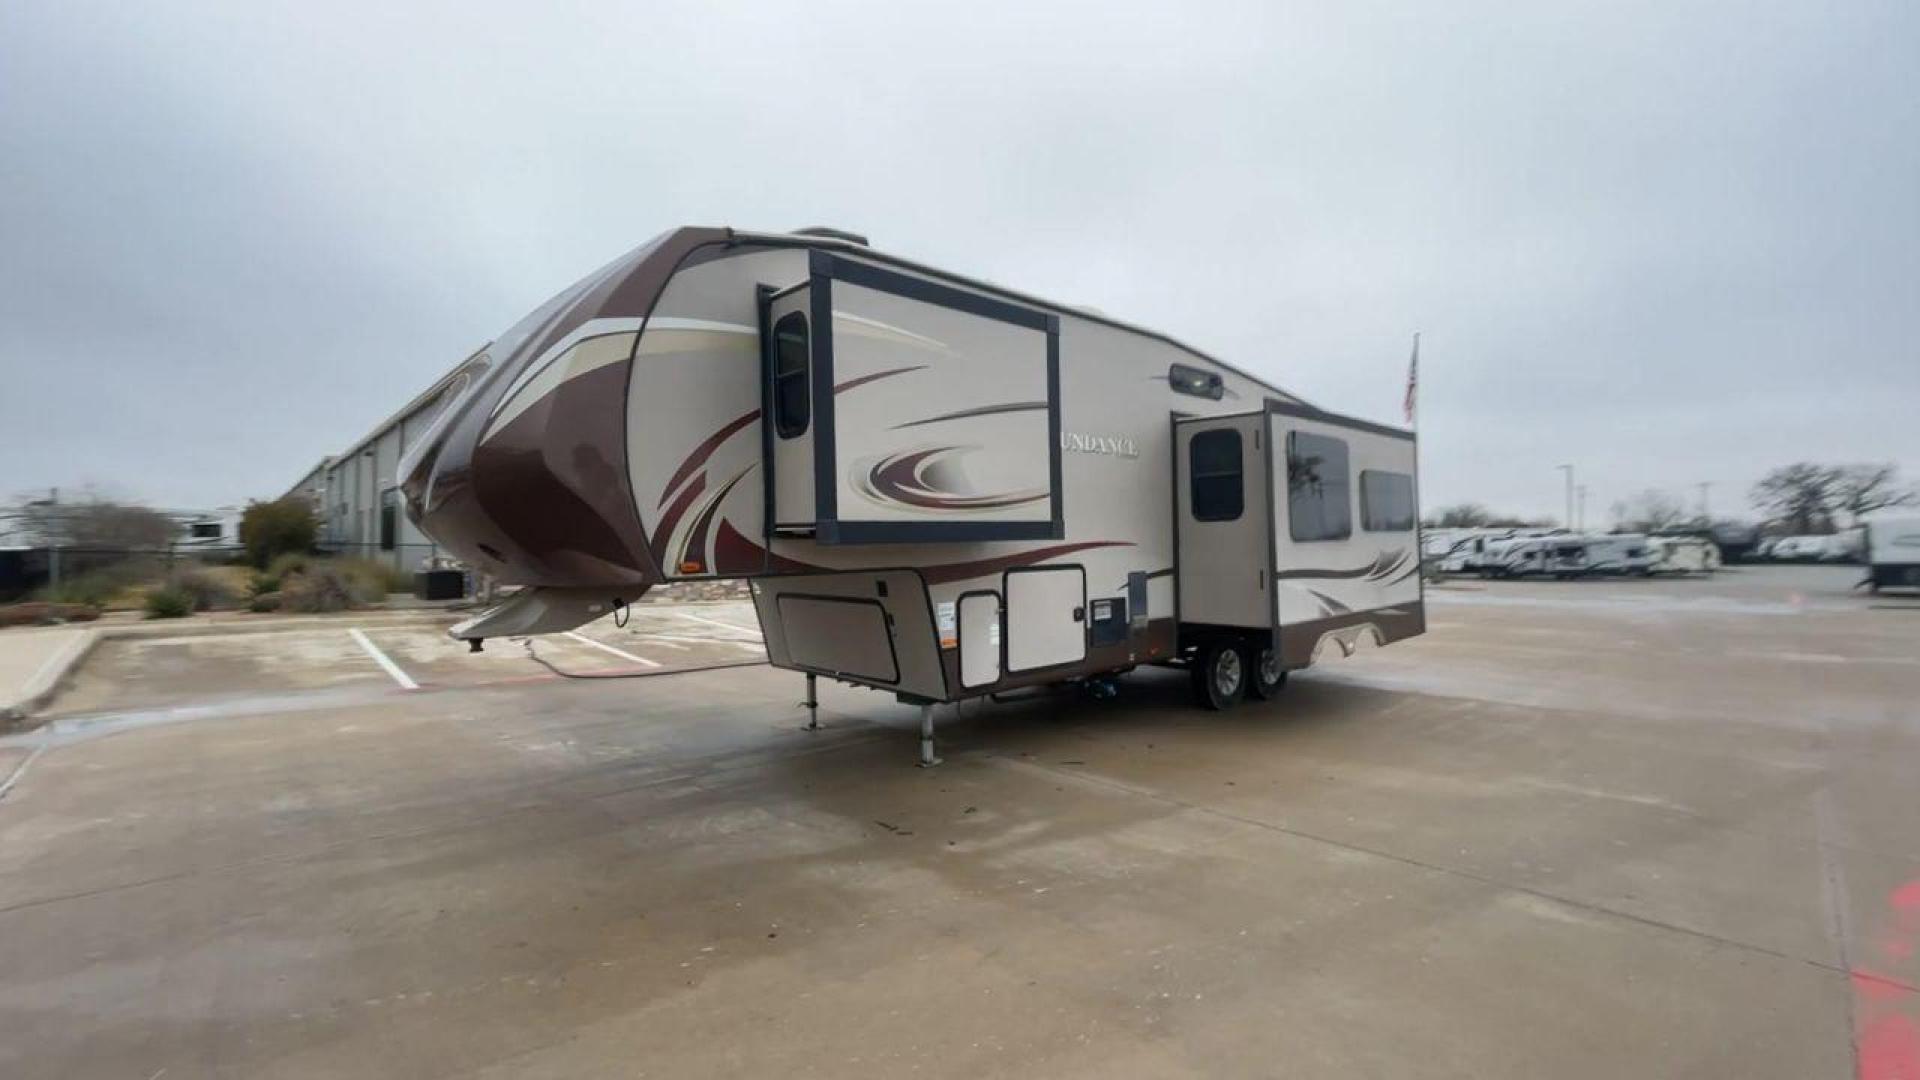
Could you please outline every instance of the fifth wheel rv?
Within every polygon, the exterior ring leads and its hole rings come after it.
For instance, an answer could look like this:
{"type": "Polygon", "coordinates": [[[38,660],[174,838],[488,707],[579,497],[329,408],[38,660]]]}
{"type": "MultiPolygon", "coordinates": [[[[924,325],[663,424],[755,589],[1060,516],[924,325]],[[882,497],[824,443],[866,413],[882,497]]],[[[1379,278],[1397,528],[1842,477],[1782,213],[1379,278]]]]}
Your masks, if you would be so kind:
{"type": "Polygon", "coordinates": [[[665,582],[746,577],[773,666],[887,691],[922,707],[923,759],[932,762],[932,704],[1161,665],[1189,667],[1198,699],[1212,709],[1271,694],[1323,652],[1397,641],[1424,631],[1412,432],[1329,413],[1159,333],[877,252],[858,237],[826,229],[777,234],[688,227],[666,233],[566,290],[465,362],[446,410],[400,464],[409,515],[439,543],[519,594],[452,631],[477,649],[484,638],[567,631],[665,582]]]}

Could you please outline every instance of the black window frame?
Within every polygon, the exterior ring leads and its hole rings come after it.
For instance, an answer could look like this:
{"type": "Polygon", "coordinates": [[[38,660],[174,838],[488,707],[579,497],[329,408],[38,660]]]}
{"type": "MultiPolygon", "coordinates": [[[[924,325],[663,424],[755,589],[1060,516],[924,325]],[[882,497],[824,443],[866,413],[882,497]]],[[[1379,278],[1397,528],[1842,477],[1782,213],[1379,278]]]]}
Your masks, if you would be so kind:
{"type": "Polygon", "coordinates": [[[1168,384],[1175,392],[1215,401],[1221,400],[1225,394],[1223,377],[1218,373],[1180,363],[1172,363],[1168,369],[1168,384]]]}
{"type": "MultiPolygon", "coordinates": [[[[1303,543],[1341,541],[1351,539],[1353,532],[1353,485],[1351,465],[1351,448],[1346,440],[1314,432],[1295,430],[1289,432],[1286,451],[1288,490],[1288,516],[1289,536],[1293,541],[1303,543]],[[1300,512],[1303,496],[1304,484],[1300,477],[1303,459],[1299,442],[1303,439],[1318,440],[1338,446],[1340,470],[1337,485],[1323,476],[1311,481],[1316,491],[1314,498],[1318,505],[1328,507],[1338,505],[1342,512],[1341,531],[1301,535],[1302,516],[1300,512]],[[1342,496],[1337,502],[1327,492],[1336,486],[1342,496]]],[[[1320,518],[1324,525],[1326,516],[1321,513],[1320,518]]]]}
{"type": "MultiPolygon", "coordinates": [[[[1204,430],[1193,434],[1188,443],[1188,478],[1190,514],[1196,522],[1229,522],[1239,520],[1245,513],[1245,441],[1237,428],[1227,427],[1204,430]],[[1222,442],[1231,439],[1233,458],[1233,468],[1211,467],[1202,472],[1201,441],[1222,442]],[[1212,495],[1207,498],[1207,511],[1203,512],[1203,491],[1213,491],[1216,483],[1230,477],[1233,481],[1232,513],[1226,513],[1224,506],[1214,507],[1212,495]]],[[[1216,453],[1209,448],[1206,457],[1216,453]]]]}
{"type": "Polygon", "coordinates": [[[805,312],[795,310],[781,316],[775,323],[772,331],[773,353],[771,397],[776,435],[783,440],[795,438],[805,434],[811,425],[811,382],[810,327],[805,312]],[[800,329],[797,368],[783,366],[797,353],[784,346],[793,339],[783,336],[784,328],[796,323],[800,329]],[[790,386],[798,386],[797,395],[789,399],[790,386]]]}
{"type": "Polygon", "coordinates": [[[1412,531],[1416,528],[1418,515],[1412,474],[1380,469],[1362,469],[1359,473],[1359,499],[1362,531],[1399,533],[1412,531]],[[1369,482],[1370,477],[1386,478],[1396,482],[1404,481],[1405,511],[1404,523],[1377,522],[1371,497],[1369,482]]]}
{"type": "Polygon", "coordinates": [[[221,522],[193,522],[190,527],[190,537],[197,540],[204,539],[220,539],[224,535],[221,522]]]}

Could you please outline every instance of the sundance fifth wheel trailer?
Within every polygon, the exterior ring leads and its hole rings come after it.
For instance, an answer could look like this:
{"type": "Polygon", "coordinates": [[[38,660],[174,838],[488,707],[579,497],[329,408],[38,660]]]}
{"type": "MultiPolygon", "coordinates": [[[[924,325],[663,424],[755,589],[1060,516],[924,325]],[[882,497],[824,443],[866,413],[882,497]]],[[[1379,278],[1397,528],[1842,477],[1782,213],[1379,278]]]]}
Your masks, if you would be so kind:
{"type": "Polygon", "coordinates": [[[824,231],[778,234],[692,228],[667,233],[562,293],[467,361],[439,418],[400,463],[410,515],[438,542],[520,594],[452,631],[467,640],[568,630],[633,600],[658,582],[747,577],[773,665],[887,691],[923,706],[923,756],[931,760],[931,705],[1028,686],[1094,678],[1149,663],[1191,667],[1200,701],[1217,708],[1278,690],[1287,672],[1366,637],[1383,644],[1423,631],[1412,434],[1331,414],[1157,332],[873,251],[861,238],[824,231]]]}

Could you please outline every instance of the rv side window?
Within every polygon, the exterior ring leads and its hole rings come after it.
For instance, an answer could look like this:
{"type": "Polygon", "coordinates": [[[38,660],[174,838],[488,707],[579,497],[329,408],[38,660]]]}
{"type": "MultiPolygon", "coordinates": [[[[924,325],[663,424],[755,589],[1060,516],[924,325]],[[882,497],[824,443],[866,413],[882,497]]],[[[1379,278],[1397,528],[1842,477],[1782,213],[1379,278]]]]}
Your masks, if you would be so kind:
{"type": "Polygon", "coordinates": [[[1290,536],[1295,541],[1321,541],[1347,539],[1352,532],[1348,446],[1341,440],[1296,430],[1289,435],[1287,456],[1290,536]]]}
{"type": "Polygon", "coordinates": [[[1192,514],[1196,521],[1231,521],[1241,517],[1244,503],[1243,489],[1242,440],[1239,432],[1230,428],[1200,432],[1194,435],[1189,445],[1190,486],[1192,514]]]}
{"type": "Polygon", "coordinates": [[[1405,474],[1364,469],[1360,474],[1360,488],[1363,531],[1407,532],[1414,528],[1415,510],[1412,478],[1405,474]]]}
{"type": "Polygon", "coordinates": [[[1168,377],[1169,385],[1177,392],[1218,401],[1224,396],[1223,379],[1219,374],[1177,363],[1170,366],[1168,377]]]}
{"type": "Polygon", "coordinates": [[[797,437],[807,430],[810,419],[809,345],[807,320],[802,312],[791,312],[779,319],[774,328],[775,349],[773,398],[776,433],[783,439],[797,437]]]}

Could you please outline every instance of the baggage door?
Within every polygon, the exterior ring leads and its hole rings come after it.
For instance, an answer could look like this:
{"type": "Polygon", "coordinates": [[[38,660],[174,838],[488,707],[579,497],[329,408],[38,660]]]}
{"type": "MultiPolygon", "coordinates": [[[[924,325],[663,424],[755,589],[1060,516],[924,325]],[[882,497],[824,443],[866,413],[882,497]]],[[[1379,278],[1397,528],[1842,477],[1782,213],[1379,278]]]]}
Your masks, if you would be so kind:
{"type": "Polygon", "coordinates": [[[1270,561],[1273,541],[1269,477],[1270,457],[1264,413],[1179,420],[1175,425],[1178,615],[1182,623],[1270,630],[1273,624],[1270,561]]]}
{"type": "Polygon", "coordinates": [[[1017,568],[1004,573],[1006,672],[1018,673],[1082,661],[1086,654],[1085,612],[1086,598],[1085,571],[1080,565],[1017,568]]]}

